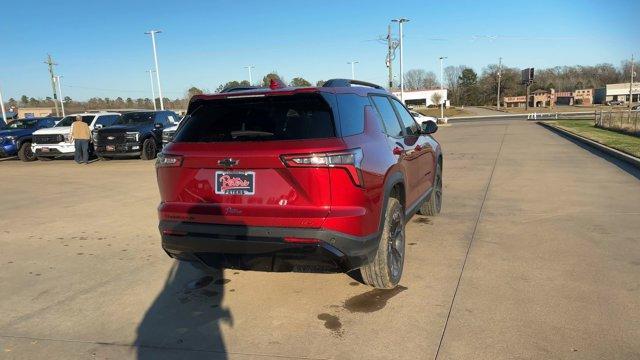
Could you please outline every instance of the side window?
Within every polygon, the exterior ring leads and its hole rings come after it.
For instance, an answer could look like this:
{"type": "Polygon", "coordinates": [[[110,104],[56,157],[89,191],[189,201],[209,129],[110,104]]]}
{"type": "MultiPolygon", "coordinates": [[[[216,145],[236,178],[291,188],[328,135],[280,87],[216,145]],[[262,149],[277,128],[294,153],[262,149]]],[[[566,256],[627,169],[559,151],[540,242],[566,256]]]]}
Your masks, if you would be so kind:
{"type": "Polygon", "coordinates": [[[386,96],[372,96],[371,98],[380,115],[382,119],[388,135],[394,137],[403,137],[403,132],[394,110],[391,104],[386,96]]]}
{"type": "Polygon", "coordinates": [[[396,99],[391,99],[397,111],[400,116],[402,124],[405,129],[406,134],[410,136],[415,136],[420,134],[420,129],[417,123],[411,115],[403,105],[396,99]]]}
{"type": "Polygon", "coordinates": [[[368,97],[364,97],[354,94],[338,94],[337,99],[340,118],[341,136],[349,136],[359,134],[364,131],[364,107],[371,104],[368,97]]]}
{"type": "Polygon", "coordinates": [[[104,116],[100,116],[96,121],[95,125],[101,125],[104,127],[106,127],[112,125],[118,118],[118,116],[116,115],[106,115],[104,116]]]}

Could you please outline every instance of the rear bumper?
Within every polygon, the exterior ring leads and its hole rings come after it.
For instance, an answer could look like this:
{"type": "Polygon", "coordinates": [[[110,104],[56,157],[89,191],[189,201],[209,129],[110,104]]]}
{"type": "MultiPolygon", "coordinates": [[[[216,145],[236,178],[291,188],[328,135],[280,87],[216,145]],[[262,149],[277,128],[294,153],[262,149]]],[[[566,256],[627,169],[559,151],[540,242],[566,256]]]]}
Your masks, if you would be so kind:
{"type": "Polygon", "coordinates": [[[344,272],[356,269],[372,260],[378,248],[379,234],[374,234],[364,237],[356,237],[323,229],[271,227],[208,224],[162,220],[159,226],[164,250],[172,257],[181,260],[196,261],[213,268],[228,268],[249,270],[274,271],[329,272],[338,271],[344,272]],[[285,237],[293,237],[307,239],[318,239],[318,243],[297,243],[285,242],[285,237]]]}

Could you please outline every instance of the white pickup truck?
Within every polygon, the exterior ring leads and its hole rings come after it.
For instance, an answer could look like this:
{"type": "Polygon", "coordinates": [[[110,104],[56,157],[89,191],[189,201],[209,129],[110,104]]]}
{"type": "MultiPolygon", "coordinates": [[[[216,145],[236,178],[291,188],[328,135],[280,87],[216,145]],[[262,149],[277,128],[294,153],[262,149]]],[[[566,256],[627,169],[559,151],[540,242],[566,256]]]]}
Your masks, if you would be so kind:
{"type": "Polygon", "coordinates": [[[70,136],[71,126],[77,116],[81,116],[83,121],[88,125],[91,130],[109,126],[113,124],[120,116],[120,113],[108,112],[97,112],[93,113],[84,113],[72,114],[65,117],[53,127],[38,130],[33,133],[32,142],[32,150],[39,160],[49,160],[54,158],[73,157],[75,150],[74,142],[70,141],[70,136]]]}

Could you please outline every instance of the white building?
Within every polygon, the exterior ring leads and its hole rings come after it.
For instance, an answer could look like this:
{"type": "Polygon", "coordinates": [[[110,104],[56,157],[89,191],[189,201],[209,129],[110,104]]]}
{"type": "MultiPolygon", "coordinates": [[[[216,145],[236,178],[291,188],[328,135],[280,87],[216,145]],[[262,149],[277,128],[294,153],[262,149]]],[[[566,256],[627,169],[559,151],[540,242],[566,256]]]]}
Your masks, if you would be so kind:
{"type": "MultiPolygon", "coordinates": [[[[441,100],[445,102],[445,106],[448,107],[449,103],[447,96],[447,89],[437,89],[435,90],[429,90],[407,91],[404,92],[404,101],[406,105],[432,106],[439,106],[440,104],[433,101],[434,94],[440,94],[441,100]]],[[[392,92],[396,97],[400,98],[400,91],[392,92]]]]}
{"type": "MultiPolygon", "coordinates": [[[[625,103],[629,102],[630,87],[630,83],[618,83],[616,84],[607,84],[605,88],[596,89],[594,97],[594,102],[601,104],[611,101],[621,101],[625,103]]],[[[632,91],[633,95],[633,102],[635,103],[640,101],[640,83],[634,82],[632,91]]]]}

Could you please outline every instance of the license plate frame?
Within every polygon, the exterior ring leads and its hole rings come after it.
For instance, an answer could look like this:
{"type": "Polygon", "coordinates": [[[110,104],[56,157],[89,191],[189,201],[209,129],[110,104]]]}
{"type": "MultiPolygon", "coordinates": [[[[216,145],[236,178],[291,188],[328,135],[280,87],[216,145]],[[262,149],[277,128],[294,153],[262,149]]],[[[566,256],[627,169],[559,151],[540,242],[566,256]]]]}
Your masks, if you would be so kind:
{"type": "Polygon", "coordinates": [[[236,171],[221,170],[215,171],[214,178],[214,193],[220,195],[243,195],[248,196],[255,195],[256,181],[255,171],[236,171]],[[224,176],[228,176],[225,179],[224,176]]]}

